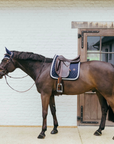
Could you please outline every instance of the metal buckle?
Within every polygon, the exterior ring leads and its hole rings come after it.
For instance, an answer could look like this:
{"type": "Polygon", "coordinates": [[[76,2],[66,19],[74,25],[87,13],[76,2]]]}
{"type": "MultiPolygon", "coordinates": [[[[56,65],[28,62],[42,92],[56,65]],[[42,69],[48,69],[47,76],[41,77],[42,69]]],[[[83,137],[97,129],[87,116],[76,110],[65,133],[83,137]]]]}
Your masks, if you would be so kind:
{"type": "Polygon", "coordinates": [[[62,93],[63,93],[63,87],[62,83],[58,83],[57,86],[57,92],[62,93]],[[58,87],[60,86],[60,91],[58,87]]]}

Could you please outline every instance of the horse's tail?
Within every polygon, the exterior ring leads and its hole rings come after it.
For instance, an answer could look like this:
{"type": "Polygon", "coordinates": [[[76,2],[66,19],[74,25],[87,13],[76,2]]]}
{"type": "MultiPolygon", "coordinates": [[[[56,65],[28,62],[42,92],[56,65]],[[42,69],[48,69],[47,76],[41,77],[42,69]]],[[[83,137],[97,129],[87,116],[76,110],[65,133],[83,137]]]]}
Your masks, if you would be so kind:
{"type": "Polygon", "coordinates": [[[109,105],[108,114],[108,120],[114,122],[114,112],[113,112],[111,107],[109,105]]]}

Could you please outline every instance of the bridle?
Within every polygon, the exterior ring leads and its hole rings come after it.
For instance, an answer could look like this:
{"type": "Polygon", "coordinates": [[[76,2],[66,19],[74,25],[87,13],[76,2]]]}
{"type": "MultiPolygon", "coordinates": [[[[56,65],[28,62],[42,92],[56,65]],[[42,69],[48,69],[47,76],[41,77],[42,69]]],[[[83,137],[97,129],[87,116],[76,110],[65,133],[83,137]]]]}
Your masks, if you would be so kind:
{"type": "Polygon", "coordinates": [[[15,65],[13,61],[11,56],[9,54],[10,58],[6,60],[8,61],[7,62],[5,66],[3,67],[1,67],[4,72],[5,75],[4,75],[6,82],[7,85],[13,90],[17,92],[22,93],[29,91],[35,84],[37,80],[38,80],[40,76],[42,71],[45,64],[46,58],[44,60],[41,68],[40,69],[39,74],[35,81],[29,89],[22,91],[20,91],[15,89],[11,86],[10,85],[7,80],[7,77],[6,76],[10,77],[8,78],[21,79],[26,77],[29,75],[26,75],[22,77],[13,77],[8,75],[7,65],[11,62],[12,62],[15,67],[15,65]]]}
{"type": "Polygon", "coordinates": [[[8,72],[7,67],[10,62],[12,62],[13,64],[14,66],[14,64],[12,60],[12,58],[8,58],[10,59],[6,58],[7,60],[7,61],[4,67],[2,66],[0,67],[4,72],[4,73],[6,76],[8,72]]]}

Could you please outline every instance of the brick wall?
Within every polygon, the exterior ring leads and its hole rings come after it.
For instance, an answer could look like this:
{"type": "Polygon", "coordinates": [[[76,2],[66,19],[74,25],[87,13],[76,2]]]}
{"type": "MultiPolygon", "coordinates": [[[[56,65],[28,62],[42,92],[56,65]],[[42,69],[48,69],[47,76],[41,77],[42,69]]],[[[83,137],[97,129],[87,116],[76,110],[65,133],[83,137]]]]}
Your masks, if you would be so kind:
{"type": "MultiPolygon", "coordinates": [[[[26,0],[28,1],[9,1],[5,0],[5,1],[0,0],[0,59],[2,59],[5,52],[4,46],[11,50],[26,51],[30,51],[36,53],[41,54],[48,57],[52,57],[56,54],[62,54],[68,58],[72,58],[77,56],[77,29],[71,29],[71,21],[113,21],[114,17],[114,4],[113,0],[92,1],[90,0],[86,1],[86,0],[81,1],[73,0],[63,0],[59,1],[53,0],[48,1],[44,0],[34,1],[26,0]]],[[[21,94],[13,91],[6,85],[4,78],[0,80],[0,125],[42,125],[42,119],[40,94],[36,90],[35,85],[29,92],[21,94]]],[[[77,124],[76,118],[77,100],[77,96],[60,96],[56,98],[57,114],[59,125],[63,126],[64,125],[73,126],[77,124]]],[[[28,88],[33,84],[33,80],[29,77],[19,80],[8,79],[9,83],[15,88],[19,90],[24,90],[28,88]]],[[[18,69],[10,75],[17,76],[22,76],[26,74],[18,69]]],[[[51,115],[49,110],[48,119],[48,125],[52,125],[53,123],[51,115]]]]}

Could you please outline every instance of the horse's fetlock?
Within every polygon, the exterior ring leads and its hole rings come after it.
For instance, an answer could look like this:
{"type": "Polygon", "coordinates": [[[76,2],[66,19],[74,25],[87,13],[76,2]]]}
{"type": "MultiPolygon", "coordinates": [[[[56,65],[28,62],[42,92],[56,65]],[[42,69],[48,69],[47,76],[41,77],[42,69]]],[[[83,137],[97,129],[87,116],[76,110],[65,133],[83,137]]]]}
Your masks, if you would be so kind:
{"type": "Polygon", "coordinates": [[[47,126],[46,126],[42,128],[42,133],[46,133],[44,132],[47,131],[47,126]]]}
{"type": "Polygon", "coordinates": [[[58,126],[58,123],[57,123],[55,124],[54,125],[55,130],[58,126]]]}
{"type": "Polygon", "coordinates": [[[102,129],[101,127],[101,131],[104,130],[104,126],[102,129]]]}

